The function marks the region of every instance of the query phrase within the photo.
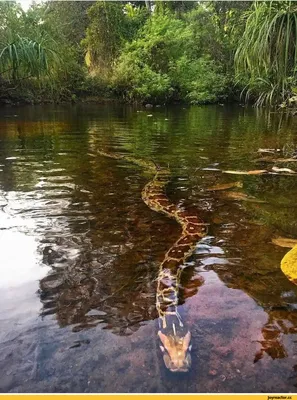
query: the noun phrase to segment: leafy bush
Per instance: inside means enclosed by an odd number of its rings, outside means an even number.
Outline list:
[[[133,53],[126,53],[121,56],[119,64],[118,64],[115,72],[113,84],[115,92],[121,95],[128,100],[135,100],[155,102],[155,103],[167,101],[171,96],[173,91],[171,87],[170,79],[167,75],[153,71],[151,67],[147,64],[141,63],[139,59],[135,60]]]
[[[217,102],[219,100],[224,100],[228,95],[227,85],[230,83],[228,76],[222,72],[221,67],[217,66],[215,62],[206,56],[193,61],[185,56],[183,56],[174,63],[172,65],[170,73],[171,78],[178,87],[181,98],[186,100],[193,104],[201,104]]]
[[[116,92],[131,100],[136,100],[156,102],[165,101],[172,99],[187,101],[194,104],[210,103],[218,101],[227,87],[227,80],[219,63],[215,63],[209,55],[204,56],[193,50],[196,42],[196,37],[191,25],[169,13],[163,13],[152,16],[144,26],[136,40],[126,45],[121,54],[114,70],[113,83]]]

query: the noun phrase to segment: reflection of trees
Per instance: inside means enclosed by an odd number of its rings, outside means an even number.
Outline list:
[[[99,323],[104,323],[105,327],[118,334],[130,334],[146,321],[157,317],[155,306],[156,277],[158,273],[158,265],[170,245],[174,243],[179,233],[179,228],[174,222],[149,210],[142,201],[140,194],[144,181],[135,170],[130,182],[127,178],[127,172],[123,172],[119,165],[115,165],[116,161],[98,157],[97,163],[89,165],[89,181],[84,183],[84,189],[93,194],[89,201],[89,208],[96,217],[90,223],[90,228],[78,256],[72,265],[62,269],[56,264],[56,273],[41,280],[40,284],[43,307],[43,315],[55,313],[61,326],[75,324],[75,331],[95,326]],[[196,293],[201,281],[192,278],[194,270],[184,273],[180,299],[180,304]],[[48,248],[44,257],[54,266],[56,260],[48,257]],[[102,190],[95,190],[93,183]],[[71,240],[77,239],[75,232]],[[56,287],[57,282],[61,283]]]
[[[268,313],[268,320],[262,329],[263,340],[260,340],[259,342],[261,346],[260,350],[255,354],[255,358],[254,362],[256,362],[263,357],[264,353],[266,353],[273,359],[280,358],[284,358],[288,356],[288,354],[282,341],[282,335],[295,334],[297,333],[297,317],[296,313],[285,310],[273,310]]]
[[[40,281],[40,296],[43,306],[42,315],[55,314],[58,322],[62,326],[73,324],[75,331],[100,324],[119,334],[129,334],[147,320],[155,318],[155,282],[158,266],[168,248],[178,237],[179,228],[175,222],[148,209],[143,203],[140,196],[142,187],[149,178],[140,167],[121,161],[109,160],[96,155],[96,149],[126,152],[135,156],[171,165],[173,179],[169,186],[170,197],[185,204],[195,213],[211,215],[224,222],[213,223],[211,234],[223,241],[223,247],[229,250],[228,257],[241,260],[233,264],[211,266],[226,285],[243,290],[268,313],[268,321],[263,328],[263,349],[276,348],[283,334],[293,333],[284,328],[290,320],[292,330],[296,328],[294,313],[289,307],[296,305],[296,290],[281,272],[278,264],[285,251],[275,249],[270,243],[272,233],[272,218],[282,217],[282,226],[288,225],[291,217],[282,214],[277,197],[283,191],[294,193],[292,185],[276,184],[276,179],[268,181],[266,177],[243,177],[243,189],[254,196],[268,189],[275,201],[275,206],[246,204],[236,206],[234,202],[224,200],[203,189],[232,178],[217,174],[201,172],[200,168],[219,161],[219,167],[247,168],[247,163],[254,158],[255,147],[274,147],[272,131],[280,133],[276,140],[280,148],[282,143],[282,131],[286,126],[286,120],[280,127],[275,116],[269,116],[270,120],[255,117],[254,111],[243,109],[235,113],[232,108],[225,109],[218,107],[163,110],[154,109],[152,118],[147,117],[147,110],[137,114],[135,108],[79,106],[69,111],[59,108],[58,112],[24,114],[31,122],[21,123],[20,118],[5,125],[3,134],[9,136],[1,155],[5,171],[1,182],[5,190],[20,190],[20,196],[27,197],[25,190],[31,191],[35,203],[25,212],[35,219],[44,263],[51,265],[52,273]],[[193,270],[184,271],[180,303],[195,294],[201,282],[195,278]],[[268,228],[251,224],[249,218],[255,215],[256,206],[267,214]],[[17,149],[24,161],[11,163],[4,161]],[[45,177],[45,186],[35,189],[34,185],[39,182],[41,176]],[[267,333],[271,324],[275,326],[271,335]],[[283,293],[293,293],[289,300]],[[280,350],[274,354],[286,354]],[[188,178],[180,183],[179,178]]]
[[[285,277],[280,268],[280,261],[287,249],[277,248],[271,242],[271,238],[278,232],[273,232],[270,225],[261,225],[251,222],[250,205],[246,208],[232,202],[219,199],[214,210],[215,218],[219,220],[214,227],[213,235],[224,243],[223,248],[228,251],[228,257],[232,263],[225,265],[215,265],[211,267],[228,287],[242,290],[255,300],[258,305],[262,307],[267,314],[267,321],[262,328],[261,335],[258,339],[259,348],[254,358],[255,362],[259,360],[266,354],[273,359],[287,357],[288,353],[283,336],[297,333],[297,316],[296,312],[297,298],[297,288]],[[232,223],[225,219],[232,215]],[[260,206],[266,207],[266,203]]]
[[[297,236],[297,214],[296,197],[297,193],[296,178],[291,176],[271,176],[262,176],[255,179],[246,179],[244,185],[246,192],[252,195],[257,195],[257,193],[261,193],[261,199],[266,200],[268,204],[263,204],[260,206],[253,204],[248,205],[249,211],[253,213],[254,217],[266,224],[282,231],[286,235],[290,235]]]
[[[71,274],[67,274],[67,280],[60,285],[58,289],[51,286],[53,276],[51,275],[41,280],[40,284],[41,292],[41,300],[44,306],[42,315],[55,313],[59,323],[62,326],[75,324],[74,330],[76,331],[95,326],[99,323],[105,323],[104,329],[112,329],[113,333],[124,335],[130,334],[142,325],[146,321],[156,318],[155,303],[155,283],[157,264],[152,265],[144,259],[140,263],[136,263],[135,255],[132,251],[129,256],[121,257],[121,261],[110,263],[110,267],[96,270],[92,267],[92,272],[86,274],[86,269],[80,270],[75,266],[71,272],[75,272],[75,280],[71,280]],[[196,294],[201,281],[190,278],[193,273],[187,276],[188,280],[184,278],[179,301],[182,305],[186,298]],[[60,279],[54,276],[55,283]],[[119,276],[115,273],[120,269]],[[131,273],[126,273],[129,268]],[[133,261],[128,264],[128,260]]]

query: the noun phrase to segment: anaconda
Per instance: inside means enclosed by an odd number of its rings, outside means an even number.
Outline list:
[[[191,334],[184,324],[178,310],[180,278],[185,265],[186,260],[191,256],[198,241],[207,234],[207,225],[195,215],[192,215],[170,201],[166,195],[165,188],[170,178],[170,170],[167,168],[160,167],[153,162],[140,159],[129,156],[120,155],[98,151],[100,155],[115,159],[120,159],[140,165],[151,172],[154,176],[145,186],[142,191],[142,198],[145,204],[151,209],[176,220],[180,225],[182,229],[182,233],[178,239],[169,249],[160,265],[157,279],[156,302],[156,309],[158,314],[159,324],[158,336],[161,342],[160,347],[165,365],[171,372],[184,372],[188,371],[191,365]]]

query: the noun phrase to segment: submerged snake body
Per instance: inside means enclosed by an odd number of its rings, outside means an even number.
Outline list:
[[[178,306],[180,278],[185,262],[193,252],[197,242],[206,234],[206,224],[201,221],[197,216],[190,214],[169,201],[165,193],[165,189],[170,177],[170,171],[166,168],[160,168],[152,162],[141,160],[133,157],[127,156],[116,155],[99,151],[98,153],[107,157],[117,159],[121,159],[132,162],[143,167],[153,173],[155,177],[142,189],[142,199],[149,208],[157,212],[163,213],[169,217],[174,219],[182,226],[182,232],[179,238],[167,252],[160,266],[157,281],[156,306],[159,318],[159,328],[158,335],[161,341],[160,347],[163,353],[164,362],[167,368],[173,372],[180,371],[184,372],[188,370],[191,364],[191,359],[190,355],[191,345],[190,346],[191,335],[184,325],[178,311]]]

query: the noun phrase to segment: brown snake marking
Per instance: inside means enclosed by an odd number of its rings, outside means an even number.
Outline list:
[[[162,344],[160,347],[163,353],[163,359],[166,366],[171,372],[184,372],[188,371],[191,365],[190,346],[191,333],[184,325],[178,311],[179,290],[181,273],[185,267],[184,263],[190,257],[194,250],[197,243],[207,232],[206,224],[195,215],[191,215],[174,204],[170,202],[165,193],[165,189],[170,177],[170,171],[166,168],[160,168],[152,162],[142,160],[132,157],[119,155],[98,151],[98,154],[111,158],[129,161],[141,166],[154,173],[154,177],[150,182],[146,184],[142,191],[142,199],[149,208],[157,212],[163,213],[169,217],[175,219],[181,226],[182,232],[179,238],[167,252],[160,266],[157,280],[156,307],[159,318],[159,328],[158,335]]]

